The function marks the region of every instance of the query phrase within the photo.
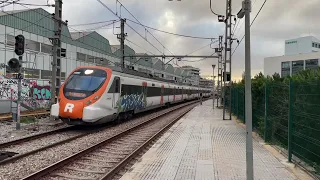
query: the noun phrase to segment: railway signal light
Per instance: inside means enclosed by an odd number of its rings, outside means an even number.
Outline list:
[[[15,43],[15,53],[19,56],[23,55],[24,54],[25,44],[25,39],[23,35],[19,35],[15,37],[16,42]]]
[[[15,72],[18,72],[21,67],[21,63],[18,59],[14,58],[13,58],[8,61],[8,65],[10,69],[11,70]]]

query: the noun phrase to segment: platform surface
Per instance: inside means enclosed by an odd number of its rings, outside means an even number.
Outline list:
[[[245,129],[238,124],[235,120],[222,120],[222,109],[212,109],[212,100],[208,100],[201,105],[197,106],[181,119],[153,145],[131,169],[122,176],[121,180],[127,180],[132,179],[136,180],[140,179],[151,180],[155,179],[160,180],[187,180],[191,179],[200,180],[208,179],[221,180],[246,180],[246,134]],[[255,179],[268,180],[289,180],[296,179],[294,175],[276,158],[256,140],[253,140],[254,154],[254,173]]]

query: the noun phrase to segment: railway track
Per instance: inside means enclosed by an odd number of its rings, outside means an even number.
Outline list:
[[[49,110],[40,110],[38,111],[26,111],[21,113],[21,117],[32,117],[30,116],[39,118],[42,117],[46,117],[50,115],[50,114]],[[0,114],[0,121],[11,121],[12,119],[12,113],[2,113],[4,114]]]
[[[61,128],[46,132],[14,140],[0,144],[0,165],[11,163],[18,160],[22,158],[53,147],[67,143],[79,138],[86,136],[90,134],[96,133],[102,130],[107,129],[110,125],[97,128],[96,127],[92,130],[88,131],[84,128],[85,131],[74,131],[79,130],[83,127],[70,126]],[[142,113],[135,118],[137,118],[144,115],[149,113]],[[181,106],[180,104],[175,106]]]
[[[37,152],[45,150],[74,140],[95,132],[102,130],[105,127],[87,131],[77,131],[79,127],[71,126],[61,128],[43,133],[7,142],[0,144],[0,153],[1,151],[0,160],[0,165],[5,165],[3,164],[11,163],[29,155],[37,153]]]
[[[24,178],[25,180],[36,179],[88,179],[110,179],[116,174],[152,142],[155,138],[159,137],[162,133],[193,108],[199,101],[189,102],[179,106],[174,107],[169,110],[155,116],[151,117],[146,121],[140,123],[95,144],[90,147],[83,150],[42,169]]]

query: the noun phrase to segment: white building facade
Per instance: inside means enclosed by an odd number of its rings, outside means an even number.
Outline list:
[[[315,52],[319,52],[320,50],[320,40],[312,36],[307,36],[305,37],[301,37],[294,39],[286,40],[285,43],[285,56],[298,54],[302,54]]]
[[[285,77],[289,75],[293,75],[297,73],[302,70],[311,69],[316,69],[319,67],[320,53],[320,41],[314,37],[310,36],[306,36],[308,37],[304,37],[288,40],[285,41],[285,56],[267,57],[264,60],[264,76],[271,76],[277,73],[282,77]]]

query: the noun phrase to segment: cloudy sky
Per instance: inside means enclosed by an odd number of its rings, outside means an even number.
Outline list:
[[[294,38],[301,36],[312,35],[320,40],[320,26],[319,21],[320,13],[319,9],[320,5],[320,0],[268,0],[252,26],[251,31],[252,75],[263,71],[263,58],[273,56],[280,56],[284,54],[284,40]],[[175,0],[171,1],[165,0],[119,0],[123,5],[127,9],[143,24],[161,30],[184,35],[218,38],[219,35],[224,35],[224,23],[219,23],[216,16],[211,13],[209,6],[209,0],[183,0],[179,1]],[[164,53],[169,54],[184,55],[189,54],[202,47],[207,46],[191,55],[209,55],[214,52],[210,47],[211,40],[195,39],[176,36],[148,29],[148,33],[144,28],[129,21],[126,22],[158,49],[153,47],[128,26],[125,27],[125,32],[128,33],[128,39],[141,47],[125,42],[137,52],[146,52],[146,50],[156,54]],[[96,0],[64,0],[63,9],[63,20],[69,20],[69,25],[73,25],[112,20],[118,20],[118,18]],[[232,57],[232,76],[235,80],[239,79],[244,71],[244,47],[245,43],[244,39]],[[205,77],[212,75],[212,69],[211,65],[217,63],[217,59],[209,59],[193,62],[189,62],[197,60],[193,58],[185,61],[178,62],[178,66],[191,65],[201,69],[201,75]],[[129,13],[114,0],[100,0],[104,3],[113,11],[122,17],[136,21]],[[112,25],[95,30],[110,41],[110,44],[119,44],[119,42],[114,34],[119,32],[119,28],[114,29]],[[226,3],[225,0],[212,0],[212,7],[215,12],[219,14],[225,14]],[[239,19],[236,26],[234,37],[241,39],[244,34],[244,19]],[[251,19],[252,21],[265,0],[252,0],[252,8]],[[94,29],[109,24],[107,23],[82,26],[72,26],[74,30]],[[236,14],[240,10],[242,0],[233,0],[232,9],[232,14]],[[22,0],[19,2],[41,4],[46,4],[48,0]],[[53,12],[54,8],[50,7],[43,7],[50,12]],[[26,8],[15,4],[14,9]],[[237,46],[237,42],[233,42],[233,49]],[[217,43],[211,45],[212,48],[217,47]],[[115,27],[119,27],[119,23],[115,23]],[[49,3],[54,3],[54,0],[49,0]],[[165,47],[165,48],[159,43],[160,41]],[[154,39],[153,36],[159,40]]]

